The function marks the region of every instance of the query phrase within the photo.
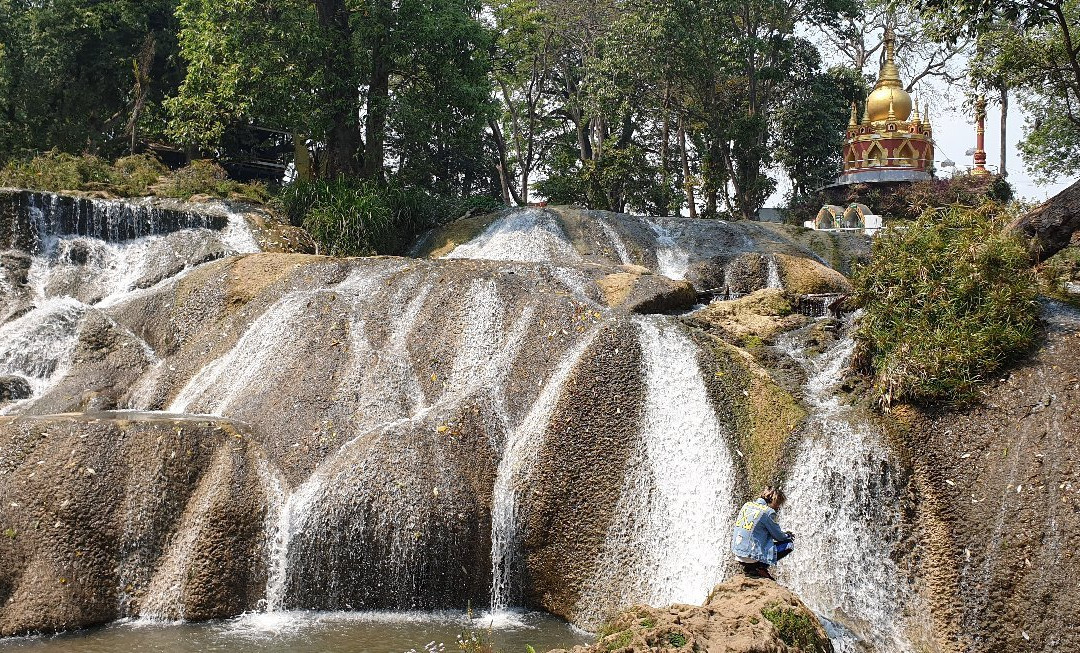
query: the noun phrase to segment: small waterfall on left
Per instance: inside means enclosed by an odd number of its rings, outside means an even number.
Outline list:
[[[167,209],[149,200],[101,200],[23,191],[13,200],[9,195],[11,224],[5,226],[12,247],[29,253],[24,282],[13,282],[10,272],[0,267],[0,315],[18,316],[0,324],[0,375],[24,379],[31,396],[0,407],[0,414],[15,414],[41,396],[65,375],[78,342],[80,328],[87,315],[114,305],[163,281],[176,278],[200,263],[226,255],[257,252],[259,247],[241,215],[220,209],[203,213],[178,206]]]

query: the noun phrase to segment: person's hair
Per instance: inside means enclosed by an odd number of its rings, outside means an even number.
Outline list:
[[[774,504],[778,507],[782,506],[786,501],[786,496],[781,489],[768,486],[761,493],[760,497],[766,501],[770,506]]]

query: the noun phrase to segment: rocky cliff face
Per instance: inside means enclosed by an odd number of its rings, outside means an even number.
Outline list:
[[[122,228],[87,233],[66,213],[79,204],[20,196],[22,231],[38,235],[25,251],[9,250],[3,286],[8,292],[0,370],[12,378],[0,432],[3,494],[28,493],[1,509],[11,554],[2,559],[0,627],[6,633],[98,623],[121,616],[211,618],[257,608],[348,609],[534,605],[593,626],[610,610],[633,601],[701,600],[726,573],[725,537],[740,486],[731,448],[748,413],[743,387],[719,381],[750,367],[738,355],[714,351],[673,318],[647,314],[689,308],[699,296],[692,284],[578,250],[609,227],[582,214],[511,212],[445,259],[378,258],[342,260],[299,254],[247,254],[259,243],[233,215],[218,223],[163,222],[133,240]],[[699,262],[658,228],[638,226],[647,233],[640,260],[671,271],[671,261]],[[754,227],[698,224],[702,243],[711,229],[762,264],[759,286],[768,285],[763,243],[754,246]],[[51,486],[80,497],[79,528],[44,529],[43,516],[58,511],[45,491]],[[175,429],[203,437],[179,480],[168,470],[196,447],[171,448],[167,435]],[[34,618],[42,589],[95,588]],[[93,450],[93,462],[75,455],[71,469],[31,459],[53,461],[75,439]],[[174,496],[144,516],[144,504],[163,495]],[[237,568],[225,582],[202,570]],[[98,211],[122,225],[132,213]],[[102,437],[131,444],[94,448]],[[93,547],[94,566],[81,562]],[[146,531],[124,526],[135,519]]]
[[[800,546],[778,574],[820,617],[839,650],[891,651],[1049,647],[1071,640],[1038,621],[1045,605],[1066,620],[1076,590],[1043,568],[1069,569],[1067,543],[1075,522],[1071,459],[1076,371],[1067,365],[1076,318],[1054,308],[1046,349],[1008,383],[995,385],[983,406],[958,414],[913,417],[890,441],[886,426],[835,395],[853,345],[842,323],[795,315],[796,294],[846,293],[847,280],[826,266],[821,240],[767,225],[639,218],[567,209],[514,211],[464,220],[428,235],[410,258],[336,259],[282,251],[290,240],[264,217],[223,209],[222,218],[161,220],[132,236],[123,225],[138,213],[92,202],[88,212],[112,228],[86,231],[71,214],[77,202],[9,193],[10,249],[0,253],[0,414],[0,634],[74,627],[129,616],[200,619],[258,610],[537,606],[591,628],[627,605],[701,604],[730,573],[726,539],[734,509],[761,484],[785,478],[792,502],[780,519],[800,534]],[[704,309],[695,303],[744,295]]]
[[[1066,651],[1080,648],[1078,601],[1080,561],[1071,544],[1080,536],[1080,411],[1080,356],[1080,310],[1051,302],[1044,304],[1045,339],[1031,358],[988,386],[979,405],[965,411],[903,415],[898,437],[914,471],[913,484],[923,539],[915,549],[919,572],[934,606],[934,628],[947,651]]]

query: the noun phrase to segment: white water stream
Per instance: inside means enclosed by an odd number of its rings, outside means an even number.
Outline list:
[[[482,233],[470,242],[460,245],[445,257],[449,259],[472,259],[551,263],[579,262],[582,258],[570,242],[552,214],[542,209],[530,208],[517,211],[498,218]]]
[[[902,653],[914,650],[907,634],[912,624],[925,617],[917,598],[907,588],[891,554],[896,541],[891,531],[900,520],[899,489],[896,479],[896,465],[885,446],[880,432],[853,408],[843,403],[833,390],[840,381],[856,344],[847,336],[816,358],[807,357],[793,333],[781,337],[780,346],[805,366],[809,375],[804,399],[811,414],[806,435],[784,487],[789,499],[779,514],[781,526],[796,535],[795,551],[777,566],[777,580],[792,589],[824,622],[838,653]]]
[[[674,280],[684,280],[689,267],[690,255],[688,251],[679,246],[673,234],[667,228],[655,221],[645,220],[646,224],[652,229],[656,237],[656,255],[660,274]]]
[[[730,555],[728,551],[734,508],[734,465],[728,445],[729,432],[720,423],[711,404],[697,359],[699,350],[676,322],[666,318],[636,318],[642,352],[647,391],[640,443],[627,464],[627,473],[593,580],[580,602],[589,619],[599,621],[609,610],[639,603],[660,606],[676,603],[701,604],[715,585],[723,580]]]

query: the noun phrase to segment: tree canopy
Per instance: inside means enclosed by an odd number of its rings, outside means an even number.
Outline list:
[[[958,50],[971,54],[970,74],[982,88],[1014,92],[1032,117],[1021,149],[1029,165],[1046,178],[1080,171],[1080,77],[1077,0],[1030,2],[974,0],[595,0],[54,0],[0,0],[0,160],[48,149],[113,157],[164,143],[195,157],[226,152],[236,131],[256,126],[288,135],[298,177],[404,185],[451,197],[482,195],[521,205],[541,199],[604,209],[710,217],[751,218],[786,175],[796,196],[809,193],[836,177],[850,103],[863,100],[882,21],[901,21],[921,37],[901,47],[920,48],[915,76],[955,76]]]

